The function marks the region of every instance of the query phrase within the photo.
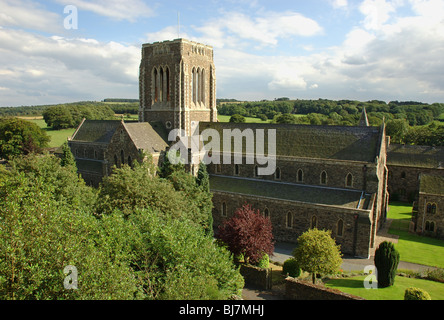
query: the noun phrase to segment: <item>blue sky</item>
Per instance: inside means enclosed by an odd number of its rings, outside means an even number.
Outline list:
[[[305,1],[259,0],[253,1],[216,0],[164,1],[136,0],[119,1],[113,0],[53,0],[47,1],[25,0],[0,0],[0,106],[36,105],[110,98],[138,98],[138,69],[140,61],[140,50],[143,43],[176,39],[178,36],[214,46],[218,98],[235,98],[241,100],[258,100],[285,97],[304,99],[342,99],[400,101],[444,102],[444,0],[323,0]],[[73,5],[77,10],[77,29],[65,29],[64,24],[70,13],[63,13],[66,5]],[[180,33],[178,33],[178,14],[180,18]]]

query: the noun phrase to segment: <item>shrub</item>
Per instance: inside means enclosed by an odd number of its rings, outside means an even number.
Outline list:
[[[262,257],[262,259],[261,257],[257,264],[257,267],[262,268],[268,268],[269,266],[269,257],[267,253],[264,253]]]
[[[382,288],[392,286],[395,280],[397,268],[399,263],[399,252],[395,249],[394,244],[390,242],[385,241],[376,249],[375,253],[374,262],[377,269],[378,286]]]
[[[431,300],[429,293],[419,288],[410,287],[405,290],[404,299],[405,300]]]
[[[301,273],[301,270],[297,261],[293,258],[289,258],[284,262],[282,270],[283,274],[287,275],[294,278],[299,277]]]
[[[272,232],[272,227],[270,219],[263,217],[257,209],[253,209],[250,204],[244,204],[242,207],[237,209],[234,216],[219,226],[216,238],[225,243],[235,257],[242,253],[244,257],[244,262],[256,265],[264,253],[272,254],[274,250],[274,242]]]

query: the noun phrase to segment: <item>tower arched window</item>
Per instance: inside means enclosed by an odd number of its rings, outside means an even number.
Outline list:
[[[169,69],[167,66],[165,71],[166,75],[165,74],[166,81],[166,101],[170,101],[170,74]]]
[[[157,68],[154,68],[153,72],[153,76],[154,86],[153,84],[154,90],[154,102],[158,102],[159,98],[159,84],[158,73]]]
[[[240,173],[240,169],[238,164],[235,164],[234,169],[234,173],[237,177]]]
[[[205,71],[203,68],[200,73],[199,80],[200,80],[199,87],[199,92],[200,90],[199,97],[199,102],[203,104],[205,101]]]
[[[160,68],[159,75],[159,101],[161,102],[163,101],[164,87],[164,75],[163,68]]]

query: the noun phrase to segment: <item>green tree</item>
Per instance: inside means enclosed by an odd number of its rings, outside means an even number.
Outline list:
[[[47,147],[50,139],[46,132],[39,128],[35,123],[17,118],[0,118],[0,158],[10,159],[15,156],[32,153],[37,153],[41,152],[43,148]]]
[[[212,195],[210,191],[210,180],[206,164],[202,162],[199,165],[199,167],[196,179],[197,184],[201,188],[204,198],[211,200],[206,202],[206,206],[203,207],[202,210],[205,210],[208,217],[208,221],[207,234],[213,236],[213,218],[212,213],[213,205],[211,199],[212,199]]]
[[[60,105],[56,105],[48,108],[42,113],[44,119],[48,127],[51,127],[56,130],[62,129],[69,128],[74,126],[74,120],[72,114],[67,106]]]
[[[67,141],[65,141],[62,145],[61,165],[62,166],[71,166],[75,167],[76,165],[75,159],[72,153]]]
[[[400,256],[393,243],[387,241],[383,241],[375,251],[374,262],[377,269],[378,287],[385,288],[393,285],[395,281],[396,273],[399,262],[399,258]]]
[[[297,117],[293,115],[288,113],[277,115],[273,122],[275,122],[281,124],[297,124],[298,122],[298,121]]]
[[[244,284],[243,278],[240,274],[238,268],[233,264],[230,253],[227,249],[217,246],[211,237],[206,236],[201,227],[191,223],[187,223],[165,215],[161,212],[148,209],[136,209],[134,214],[128,217],[128,223],[138,229],[139,239],[132,245],[134,256],[133,264],[139,281],[143,285],[144,291],[148,296],[154,299],[168,300],[220,299],[227,299],[234,295],[240,295]]]
[[[246,121],[245,117],[243,115],[237,114],[233,114],[230,118],[229,122],[234,123],[245,123]]]
[[[0,262],[0,299],[131,299],[137,296],[137,287],[133,273],[127,262],[129,257],[122,255],[111,255],[114,249],[112,243],[101,241],[100,221],[95,218],[81,206],[68,205],[61,199],[56,199],[56,187],[48,182],[44,175],[33,175],[20,170],[14,169],[0,179],[0,251],[2,255]],[[78,290],[67,290],[64,286],[64,269],[68,266],[75,266],[78,272]],[[119,237],[121,233],[115,232],[113,238]]]
[[[386,125],[386,134],[391,137],[392,142],[395,143],[405,143],[406,136],[409,130],[409,126],[406,120],[402,119],[394,119],[389,121],[388,121]]]
[[[336,244],[334,240],[331,236],[331,231],[320,230],[316,229],[311,229],[303,233],[297,240],[298,245],[293,252],[293,255],[302,270],[312,273],[312,280],[315,284],[316,274],[327,274],[334,273],[338,270],[342,263],[342,259],[340,250],[340,246]]]

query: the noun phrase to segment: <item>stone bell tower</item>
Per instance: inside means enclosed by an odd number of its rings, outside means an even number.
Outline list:
[[[186,135],[190,136],[198,122],[202,121],[209,122],[217,122],[216,97],[216,85],[215,68],[213,58],[213,47],[183,39],[143,44],[142,49],[142,57],[140,65],[139,82],[139,96],[140,100],[139,113],[139,122],[161,122],[168,131],[172,129],[183,129]]]

